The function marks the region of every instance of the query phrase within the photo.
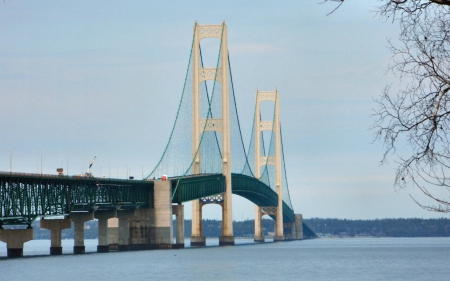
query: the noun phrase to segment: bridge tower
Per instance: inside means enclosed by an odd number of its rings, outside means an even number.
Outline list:
[[[196,21],[194,26],[193,59],[193,92],[192,155],[194,160],[192,170],[193,174],[200,174],[201,170],[200,155],[201,151],[197,151],[201,140],[201,133],[209,131],[215,131],[222,134],[222,172],[225,177],[226,187],[225,193],[222,194],[222,201],[220,205],[222,206],[222,235],[219,239],[219,245],[234,245],[234,240],[232,224],[232,202],[231,169],[230,133],[229,84],[228,42],[227,33],[227,27],[224,21],[221,25],[198,25]],[[208,80],[214,80],[221,83],[221,89],[222,111],[221,118],[208,118],[200,116],[200,84]],[[200,64],[200,40],[205,38],[216,38],[221,40],[220,51],[220,62],[218,66],[213,68],[202,68]],[[192,227],[191,246],[205,246],[205,237],[202,236],[202,209],[203,204],[200,199],[192,201]]]
[[[278,198],[277,207],[272,206],[262,207],[255,205],[255,242],[264,242],[264,237],[262,234],[262,216],[267,214],[276,216],[276,224],[274,241],[280,241],[284,240],[283,227],[283,207],[282,184],[282,163],[280,126],[279,109],[279,95],[278,91],[260,91],[258,90],[256,94],[256,107],[254,120],[255,120],[254,130],[255,134],[255,175],[257,178],[261,177],[261,167],[267,165],[271,165],[275,167],[275,172],[276,176],[275,180],[276,184],[276,191]],[[275,155],[267,156],[263,156],[261,150],[261,131],[272,130],[275,135]],[[273,121],[263,121],[260,119],[261,113],[261,103],[264,101],[271,101],[275,102],[274,117]]]

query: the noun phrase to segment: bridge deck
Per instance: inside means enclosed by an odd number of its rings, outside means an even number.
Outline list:
[[[221,174],[210,174],[208,175],[199,175],[180,178],[172,178],[172,189],[174,193],[172,202],[176,204],[210,196],[216,195],[225,192],[225,177]],[[278,196],[271,188],[259,180],[242,174],[232,174],[232,193],[243,197],[249,200],[259,206],[277,206]],[[288,222],[293,222],[295,219],[294,211],[283,202],[283,221]]]
[[[67,215],[73,211],[86,211],[97,206],[104,204],[111,204],[118,208],[124,206],[128,206],[134,208],[153,207],[153,195],[154,181],[141,181],[99,178],[68,176],[60,176],[33,174],[13,173],[0,173],[0,224],[30,224],[38,217],[61,215]]]
[[[128,180],[102,178],[13,173],[2,172],[0,176],[0,224],[30,224],[38,217],[67,215],[74,211],[87,211],[108,205],[117,208],[140,208],[153,207],[153,195],[154,181]],[[219,194],[225,192],[225,177],[221,174],[208,174],[176,178],[171,178],[173,196],[172,202],[176,204]],[[260,206],[277,206],[277,194],[269,187],[255,178],[239,174],[232,174],[233,193],[243,197]],[[294,212],[284,202],[283,209],[283,221],[290,222],[295,221]]]

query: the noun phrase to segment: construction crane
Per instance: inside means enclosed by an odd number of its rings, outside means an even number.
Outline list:
[[[89,166],[84,175],[84,177],[93,177],[90,170],[95,161],[95,160],[97,156],[95,154],[95,156],[91,162]]]

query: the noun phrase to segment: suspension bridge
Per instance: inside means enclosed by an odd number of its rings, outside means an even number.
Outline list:
[[[206,240],[202,233],[202,207],[207,204],[219,204],[222,208],[222,235],[219,239],[219,245],[234,245],[232,209],[232,194],[242,196],[255,204],[255,242],[264,242],[262,227],[262,217],[267,214],[275,220],[275,230],[274,241],[301,239],[305,236],[315,236],[314,232],[302,222],[302,216],[294,212],[289,193],[280,121],[280,93],[276,91],[257,91],[251,137],[248,145],[244,143],[237,109],[228,48],[228,32],[225,23],[218,25],[200,25],[195,22],[189,61],[175,121],[164,151],[156,166],[149,175],[142,180],[124,180],[105,178],[42,175],[0,172],[0,240],[7,243],[8,256],[21,256],[23,252],[23,243],[32,239],[33,231],[31,224],[36,218],[41,218],[41,227],[51,230],[50,254],[61,254],[61,229],[70,228],[74,222],[74,253],[84,253],[84,222],[96,218],[99,224],[98,252],[108,252],[115,244],[119,250],[184,247],[184,202],[192,202],[192,228],[190,240],[191,246],[204,246]],[[215,65],[204,65],[201,40],[211,38],[219,41]],[[264,121],[261,106],[264,102],[273,104],[272,118]],[[176,215],[176,242],[173,243],[172,218]],[[27,225],[26,229],[3,229],[8,225]],[[64,219],[49,219],[55,216],[64,216]]]

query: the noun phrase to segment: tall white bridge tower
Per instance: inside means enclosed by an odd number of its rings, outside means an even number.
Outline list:
[[[201,139],[201,134],[211,130],[221,134],[222,138],[222,172],[225,177],[226,187],[219,204],[222,206],[222,235],[219,239],[219,245],[234,245],[234,241],[232,221],[232,197],[231,174],[230,127],[229,82],[228,42],[227,29],[225,22],[219,25],[198,25],[197,21],[194,27],[193,58],[193,117],[192,128],[193,132],[192,137],[193,174],[200,174],[201,160],[200,154],[203,152],[199,150]],[[205,116],[200,116],[200,84],[208,80],[212,80],[216,83],[221,83],[221,98],[222,110],[220,118],[208,118]],[[221,41],[220,48],[220,60],[217,66],[213,68],[204,68],[200,66],[200,40],[206,38],[216,38]],[[201,246],[205,245],[205,238],[202,234],[202,206],[210,200],[198,200],[192,201],[192,227],[191,246]]]

